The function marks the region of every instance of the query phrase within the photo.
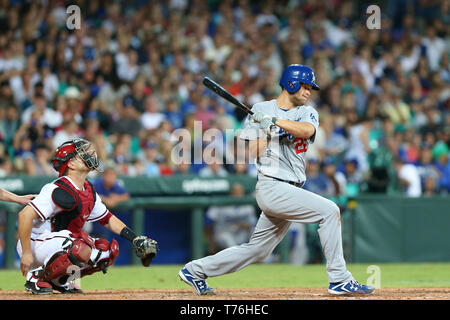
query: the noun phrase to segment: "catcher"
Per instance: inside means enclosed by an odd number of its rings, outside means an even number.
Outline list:
[[[106,208],[93,186],[86,178],[91,170],[98,170],[99,164],[95,148],[89,141],[82,139],[75,139],[64,143],[57,148],[51,161],[54,168],[59,174],[59,178],[44,186],[37,197],[32,200],[18,215],[18,228],[19,240],[17,244],[17,251],[20,257],[20,268],[22,273],[26,278],[25,289],[35,294],[52,294],[54,290],[64,293],[83,293],[73,280],[100,271],[106,273],[108,267],[113,264],[119,253],[119,248],[116,240],[109,241],[101,238],[93,238],[81,230],[87,221],[97,221],[109,230],[131,242],[135,250],[136,255],[141,259],[143,265],[148,267],[158,251],[157,242],[145,236],[138,236]]]

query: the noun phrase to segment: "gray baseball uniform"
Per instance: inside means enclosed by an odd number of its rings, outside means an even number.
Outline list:
[[[306,165],[305,154],[310,143],[313,143],[314,136],[310,139],[304,139],[295,137],[278,127],[274,127],[275,133],[264,154],[255,161],[258,169],[258,181],[256,187],[256,200],[262,212],[254,231],[248,243],[228,248],[214,255],[195,260],[187,264],[186,268],[196,277],[203,279],[237,271],[250,264],[263,261],[274,249],[284,237],[292,222],[309,224],[314,223],[319,223],[318,231],[323,250],[327,263],[326,269],[330,283],[353,280],[351,273],[347,270],[343,254],[340,218],[340,211],[336,204],[329,200],[318,195],[285,182],[273,178],[302,183],[306,180],[305,169]],[[307,106],[302,106],[287,110],[278,107],[275,100],[254,104],[252,111],[261,111],[268,115],[283,119],[311,123],[317,130],[318,124],[318,114],[314,108]],[[241,139],[252,140],[259,138],[263,133],[258,124],[247,118],[240,136]]]

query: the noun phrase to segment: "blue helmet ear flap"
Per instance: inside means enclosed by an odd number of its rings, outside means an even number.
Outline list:
[[[284,86],[285,89],[290,93],[294,93],[298,91],[300,89],[301,85],[299,81],[291,80],[287,80],[287,85]]]
[[[294,93],[298,91],[301,87],[301,82],[306,84],[311,85],[313,90],[320,90],[319,86],[315,82],[315,76],[314,71],[310,68],[306,66],[297,64],[293,64],[285,68],[282,75],[279,83],[281,87],[290,93]]]

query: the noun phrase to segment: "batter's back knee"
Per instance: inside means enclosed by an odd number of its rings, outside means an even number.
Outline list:
[[[262,262],[272,253],[276,246],[276,243],[275,245],[269,244],[265,246],[257,245],[248,244],[253,247],[252,248],[253,256],[252,263],[258,263]]]
[[[321,215],[326,219],[340,219],[340,209],[333,201],[326,199],[326,205],[324,205],[322,210]]]

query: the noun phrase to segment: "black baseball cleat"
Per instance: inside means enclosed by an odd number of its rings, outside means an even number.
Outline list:
[[[34,294],[43,295],[48,294],[52,294],[53,292],[52,286],[48,282],[40,281],[34,281],[36,282],[30,281],[26,281],[25,285],[25,289],[30,292]]]
[[[73,282],[69,282],[61,286],[51,283],[52,289],[64,294],[79,294],[83,293],[83,291],[77,284]]]
[[[63,276],[57,279],[51,281],[50,283],[53,289],[61,293],[66,294],[79,294],[83,293],[83,291],[79,285],[73,280],[68,281],[70,276],[66,275],[68,276]]]
[[[44,295],[45,294],[52,294],[53,292],[51,284],[47,282],[40,280],[39,281],[39,276],[42,272],[42,267],[40,267],[35,269],[28,272],[26,278],[27,280],[25,284],[25,289],[30,292],[34,294]]]

